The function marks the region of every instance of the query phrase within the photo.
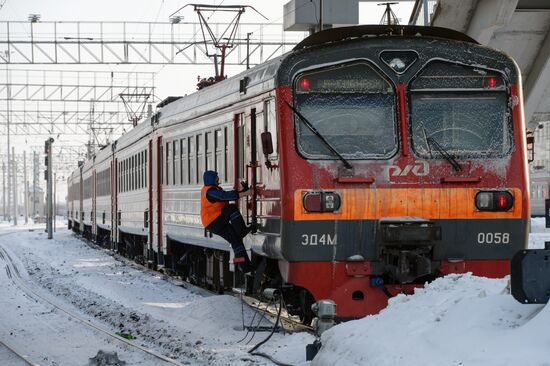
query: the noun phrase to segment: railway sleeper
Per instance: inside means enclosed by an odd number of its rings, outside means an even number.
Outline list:
[[[255,271],[251,274],[244,274],[237,270],[231,271],[231,257],[229,251],[213,249],[176,241],[168,238],[167,243],[167,254],[163,255],[164,265],[161,269],[165,274],[178,277],[192,284],[220,294],[237,289],[243,289],[245,294],[261,300],[263,289],[270,288],[280,289],[289,315],[298,316],[304,324],[309,325],[315,316],[311,309],[311,305],[315,304],[315,299],[306,289],[284,284],[281,278],[276,260],[258,256],[253,253],[251,259]],[[116,251],[125,257],[155,270],[159,270],[159,254],[148,245],[148,237],[120,232],[119,240],[116,244]],[[98,228],[96,239],[99,245],[107,248],[111,247],[110,231]]]

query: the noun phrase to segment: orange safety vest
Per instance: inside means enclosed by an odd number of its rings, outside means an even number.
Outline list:
[[[210,188],[221,189],[220,187],[210,185],[212,186],[204,186],[201,191],[201,220],[204,227],[207,227],[211,223],[221,214],[223,209],[229,205],[229,203],[224,201],[218,202],[210,202],[206,196],[207,192]]]

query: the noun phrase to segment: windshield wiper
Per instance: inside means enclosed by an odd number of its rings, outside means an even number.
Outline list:
[[[427,136],[426,129],[422,126],[424,137],[426,141],[430,154],[433,157],[431,149],[431,145],[451,164],[455,171],[459,171],[462,170],[462,167],[454,157],[434,139],[430,136]]]
[[[286,100],[285,102],[289,107],[304,123],[313,133],[315,135],[328,147],[331,152],[339,158],[347,169],[352,169],[352,165],[335,149],[333,145],[329,143],[326,139],[301,113],[290,104]]]

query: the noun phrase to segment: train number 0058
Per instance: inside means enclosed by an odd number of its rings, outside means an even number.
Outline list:
[[[483,233],[485,232],[482,232],[478,233],[477,238],[478,244],[509,244],[510,240],[510,233],[492,232]]]

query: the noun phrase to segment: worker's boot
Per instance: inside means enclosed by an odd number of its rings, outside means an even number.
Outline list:
[[[249,258],[245,248],[243,244],[239,245],[237,245],[233,246],[234,256],[233,262],[238,265],[238,268],[244,273],[248,273],[252,271],[253,270],[250,259]]]
[[[251,229],[252,228],[246,225],[242,216],[239,212],[236,212],[231,215],[230,220],[231,225],[239,236],[243,238],[250,233]]]
[[[239,266],[237,267],[241,270],[240,271],[244,273],[248,273],[252,271],[253,269],[252,265],[247,255],[245,254],[244,256],[236,257],[234,258],[233,262]]]

